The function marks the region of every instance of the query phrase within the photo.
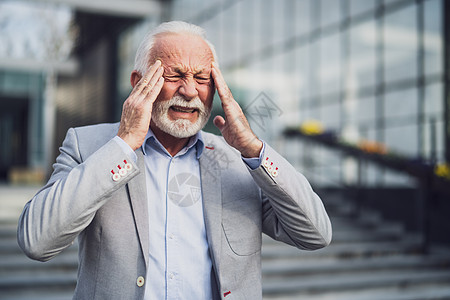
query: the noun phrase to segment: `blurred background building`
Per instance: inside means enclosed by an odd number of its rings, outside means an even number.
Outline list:
[[[116,122],[120,120],[122,105],[131,90],[129,77],[133,68],[135,51],[145,33],[163,21],[182,20],[202,26],[217,50],[220,66],[236,100],[241,104],[255,132],[263,139],[278,149],[325,194],[336,192],[354,202],[357,212],[370,208],[381,211],[384,218],[398,220],[409,230],[423,233],[426,243],[450,244],[449,200],[450,169],[450,2],[443,0],[192,0],[96,0],[44,0],[12,1],[2,0],[0,4],[0,182],[42,182],[47,177],[68,128],[103,122]],[[221,114],[220,100],[215,99],[213,114]],[[219,133],[210,122],[205,129]],[[313,126],[312,135],[304,128]]]
[[[183,20],[202,26],[217,49],[222,69],[235,97],[244,108],[256,133],[281,151],[318,186],[329,187],[353,186],[417,188],[417,179],[408,173],[370,162],[364,163],[337,150],[283,135],[286,128],[293,128],[313,119],[324,129],[350,144],[369,141],[398,156],[429,165],[440,164],[447,168],[450,155],[450,140],[448,99],[449,89],[448,52],[449,4],[442,0],[225,0],[208,1],[186,0],[160,1],[141,0],[125,1],[87,1],[55,0],[11,1],[3,0],[0,4],[0,181],[42,181],[47,177],[68,128],[95,123],[119,121],[123,103],[130,91],[129,79],[136,49],[144,34],[162,21]],[[216,99],[213,113],[220,113],[220,101]],[[208,124],[207,130],[218,133],[213,125]]]
[[[11,171],[20,168],[48,170],[68,127],[104,122],[114,122],[120,119],[121,107],[130,90],[129,78],[136,48],[145,32],[161,22],[170,19],[184,20],[204,27],[210,39],[216,46],[222,68],[237,100],[246,108],[262,91],[276,107],[266,120],[256,120],[255,131],[269,142],[281,141],[281,134],[286,127],[298,125],[307,120],[319,120],[325,128],[334,130],[351,142],[366,139],[376,141],[405,156],[424,159],[431,162],[445,162],[449,137],[445,127],[445,97],[448,78],[445,66],[445,0],[410,1],[348,0],[296,1],[250,0],[206,1],[185,0],[163,1],[134,0],[125,4],[121,1],[42,1],[0,1],[0,42],[1,148],[0,178],[6,180]],[[290,143],[287,147],[297,151],[286,151],[319,183],[325,185],[356,181],[353,163],[321,147],[312,152]],[[410,185],[410,177],[368,165],[363,172],[366,185]]]

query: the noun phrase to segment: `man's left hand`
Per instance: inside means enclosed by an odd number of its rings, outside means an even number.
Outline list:
[[[222,75],[216,63],[212,62],[212,76],[221,101],[224,112],[225,118],[221,116],[216,116],[213,121],[215,125],[221,132],[226,142],[230,145],[235,148],[241,153],[243,157],[249,158],[254,157],[259,157],[263,144],[252,131],[248,122],[240,106],[235,100]]]

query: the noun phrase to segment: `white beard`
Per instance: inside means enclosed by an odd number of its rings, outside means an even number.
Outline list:
[[[189,101],[185,100],[181,95],[175,94],[169,101],[158,101],[153,103],[152,120],[156,126],[162,131],[177,138],[187,138],[193,136],[205,126],[211,114],[211,108],[206,107],[202,101],[197,97]],[[193,123],[190,120],[184,119],[171,120],[168,115],[169,110],[171,106],[177,106],[189,108],[194,108],[198,110],[198,119]]]

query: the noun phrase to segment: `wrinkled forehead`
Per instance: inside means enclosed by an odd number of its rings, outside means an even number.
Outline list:
[[[156,37],[151,57],[151,63],[158,59],[162,61],[163,67],[187,69],[210,68],[212,60],[214,60],[213,55],[208,45],[201,37],[190,34],[171,34],[166,33]]]

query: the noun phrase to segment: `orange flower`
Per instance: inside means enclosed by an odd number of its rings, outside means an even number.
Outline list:
[[[357,147],[363,151],[370,153],[380,154],[384,155],[388,152],[387,148],[384,144],[374,141],[365,140],[361,140],[358,144]]]

